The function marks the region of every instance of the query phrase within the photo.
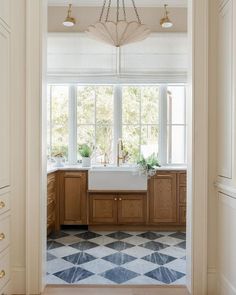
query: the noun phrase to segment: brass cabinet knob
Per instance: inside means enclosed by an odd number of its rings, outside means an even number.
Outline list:
[[[4,278],[6,274],[4,270],[3,269],[0,273],[0,279]]]
[[[115,201],[117,201],[117,198],[114,198]]]
[[[2,201],[0,201],[0,209],[4,208],[5,207],[5,203]]]
[[[119,201],[122,201],[122,198],[119,198]]]
[[[5,235],[6,234],[2,233],[0,235],[0,241],[4,240],[5,239]]]

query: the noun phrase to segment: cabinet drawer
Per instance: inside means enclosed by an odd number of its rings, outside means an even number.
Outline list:
[[[181,224],[185,225],[186,223],[186,206],[181,206],[179,209],[179,220],[180,224]]]
[[[186,195],[187,197],[186,190],[186,186],[180,186],[179,189],[179,202],[182,204],[186,204]]]
[[[10,238],[10,219],[9,214],[8,216],[6,212],[6,215],[3,215],[0,219],[0,252],[1,252],[9,246]]]
[[[2,214],[6,212],[10,209],[10,194],[8,191],[7,193],[6,193],[1,194],[0,192],[0,214]]]
[[[0,259],[0,290],[6,285],[10,278],[10,259],[9,250],[7,249],[1,254]]]
[[[186,185],[187,181],[187,178],[186,173],[179,173],[178,178],[179,176],[179,185]]]

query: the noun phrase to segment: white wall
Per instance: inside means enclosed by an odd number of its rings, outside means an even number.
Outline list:
[[[67,28],[62,25],[62,23],[66,15],[67,7],[60,7],[54,6],[48,8],[48,32],[84,32],[88,26],[98,21],[99,15],[102,7],[73,7],[73,11],[72,15],[77,19],[76,25],[72,28]],[[170,29],[164,31],[160,25],[160,20],[163,16],[163,7],[151,7],[147,8],[139,7],[138,9],[142,22],[149,26],[152,32],[187,32],[187,8],[177,8],[171,7],[167,9],[171,12],[170,17],[174,24],[174,26]],[[130,16],[134,17],[134,13],[132,8],[127,8],[127,16],[130,17]],[[113,14],[114,9],[113,7],[112,12]]]

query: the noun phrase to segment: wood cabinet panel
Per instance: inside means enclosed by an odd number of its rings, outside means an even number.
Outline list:
[[[118,196],[118,224],[144,224],[146,221],[146,204],[147,200],[146,198],[146,194],[139,194],[141,195],[135,194],[126,194],[124,195],[122,194]]]
[[[47,234],[49,235],[51,232],[56,230],[59,229],[58,220],[59,207],[57,195],[57,172],[48,174],[47,179]]]
[[[186,206],[180,206],[179,211],[179,220],[180,224],[185,225],[186,223]]]
[[[10,36],[9,34],[0,23],[0,85],[1,93],[0,116],[0,175],[0,188],[6,187],[10,185],[10,124],[10,65],[10,59],[9,61],[10,53]]]
[[[165,223],[177,223],[177,203],[176,180],[176,173],[164,173],[162,174],[157,174],[149,180],[149,219],[150,223],[154,224]]]
[[[186,204],[186,196],[187,198],[186,186],[179,186],[179,203],[182,204]]]
[[[66,172],[61,174],[60,200],[60,223],[65,225],[68,224],[87,224],[87,172]]]
[[[90,224],[116,224],[117,222],[117,196],[113,194],[90,194],[89,196],[90,212],[90,216],[89,221],[90,219]]]

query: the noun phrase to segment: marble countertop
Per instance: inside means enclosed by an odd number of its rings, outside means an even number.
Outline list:
[[[52,165],[47,167],[47,172],[48,174],[51,173],[58,171],[78,170],[83,171],[88,171],[94,168],[88,167],[83,167],[80,165],[66,165],[62,167],[56,167]],[[156,169],[159,171],[185,171],[187,170],[187,166],[162,166]],[[102,170],[102,167],[101,168]]]

